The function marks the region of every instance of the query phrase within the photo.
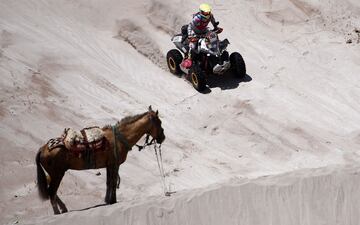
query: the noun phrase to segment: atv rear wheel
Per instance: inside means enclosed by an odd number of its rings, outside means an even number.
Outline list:
[[[190,81],[195,89],[200,92],[204,90],[206,86],[206,82],[205,73],[198,68],[199,67],[194,66],[190,69],[189,73],[189,77]]]
[[[181,72],[180,65],[183,59],[183,57],[181,53],[177,49],[173,49],[169,51],[168,52],[166,57],[167,59],[167,64],[170,71],[172,73],[176,75],[179,75]]]
[[[237,52],[233,52],[230,56],[231,69],[234,74],[237,78],[244,78],[246,74],[246,66],[242,56],[241,55],[241,54]]]

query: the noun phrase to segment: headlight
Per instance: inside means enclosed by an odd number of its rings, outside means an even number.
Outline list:
[[[208,50],[209,48],[210,50],[215,52],[218,51],[218,44],[216,43],[208,43],[207,46]]]

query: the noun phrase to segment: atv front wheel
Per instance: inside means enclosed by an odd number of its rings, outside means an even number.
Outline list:
[[[190,69],[189,74],[189,78],[193,86],[196,90],[200,92],[204,90],[206,86],[206,82],[205,73],[195,66],[194,66]]]
[[[245,77],[246,73],[246,66],[244,61],[243,58],[240,53],[236,52],[233,52],[230,56],[231,69],[234,74],[237,78],[241,78],[241,79]]]
[[[169,51],[168,52],[166,57],[167,59],[167,64],[170,71],[172,73],[176,75],[179,75],[181,72],[180,65],[183,59],[183,57],[181,53],[177,49],[173,49]]]

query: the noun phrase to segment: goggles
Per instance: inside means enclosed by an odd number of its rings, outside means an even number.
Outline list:
[[[211,14],[211,12],[205,12],[201,11],[200,13],[202,20],[208,20],[210,18]]]
[[[200,11],[202,15],[206,16],[210,16],[211,12],[209,11],[210,12]]]

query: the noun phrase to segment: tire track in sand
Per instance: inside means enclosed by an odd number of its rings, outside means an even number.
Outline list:
[[[149,21],[152,25],[158,29],[163,31],[168,34],[172,36],[176,34],[181,32],[181,27],[186,24],[190,22],[190,14],[189,17],[189,21],[187,21],[180,15],[178,10],[177,9],[173,9],[170,7],[160,2],[156,1],[152,1],[148,8],[148,13],[147,17]]]
[[[137,51],[141,54],[149,59],[149,60],[162,69],[167,70],[166,59],[159,47],[156,43],[141,27],[137,25],[133,22],[127,19],[124,19],[117,22],[118,33],[115,37],[128,43]]]

